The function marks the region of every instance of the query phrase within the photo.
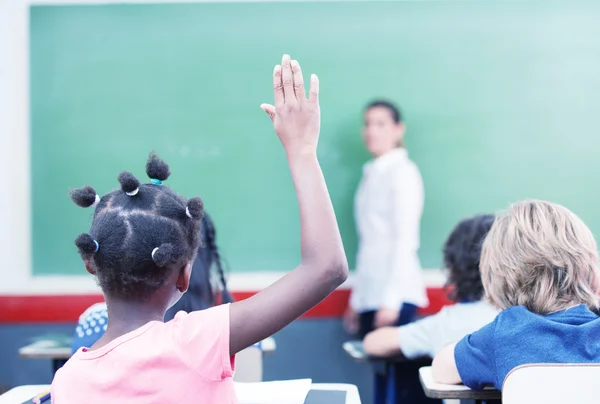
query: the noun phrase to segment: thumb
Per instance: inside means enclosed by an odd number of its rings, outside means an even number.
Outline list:
[[[271,120],[273,120],[275,116],[276,112],[276,110],[274,106],[269,104],[262,104],[261,103],[260,108],[268,114]]]

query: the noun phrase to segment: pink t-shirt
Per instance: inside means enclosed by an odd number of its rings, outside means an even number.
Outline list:
[[[154,321],[118,338],[97,350],[80,349],[73,356],[55,375],[51,389],[52,404],[71,404],[75,403],[98,404],[154,404],[209,403],[230,404],[237,403],[233,382],[234,358],[229,356],[229,304],[188,314],[184,312],[177,313],[174,319],[166,323]]]

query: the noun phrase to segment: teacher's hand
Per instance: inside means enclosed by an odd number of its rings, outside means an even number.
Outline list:
[[[379,328],[383,327],[396,325],[398,318],[399,314],[399,310],[397,309],[382,308],[377,311],[375,318],[375,322],[374,324],[375,328]]]

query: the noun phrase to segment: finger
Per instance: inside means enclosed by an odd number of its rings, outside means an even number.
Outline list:
[[[312,103],[318,103],[319,91],[319,81],[318,77],[314,74],[311,75],[309,97],[308,101]]]
[[[291,67],[293,75],[294,87],[295,96],[297,100],[301,103],[306,102],[306,95],[304,85],[303,77],[300,65],[297,60],[291,60]]]
[[[282,80],[282,70],[280,65],[277,65],[274,67],[273,76],[274,101],[276,106],[280,106],[284,104],[284,96]]]
[[[271,120],[273,120],[275,116],[276,112],[276,110],[275,106],[268,104],[261,104],[260,108],[268,114]]]
[[[282,59],[282,76],[283,90],[286,103],[292,103],[296,101],[294,93],[293,84],[293,76],[291,68],[290,59],[289,55],[285,54]]]

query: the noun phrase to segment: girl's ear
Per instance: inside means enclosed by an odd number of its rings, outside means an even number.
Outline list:
[[[90,275],[95,275],[95,269],[94,269],[92,264],[90,260],[89,259],[85,259],[84,262],[85,267],[88,273],[92,274]]]
[[[176,286],[178,290],[182,293],[184,293],[188,290],[190,283],[191,272],[192,266],[192,262],[190,261],[181,269],[176,282]]]

